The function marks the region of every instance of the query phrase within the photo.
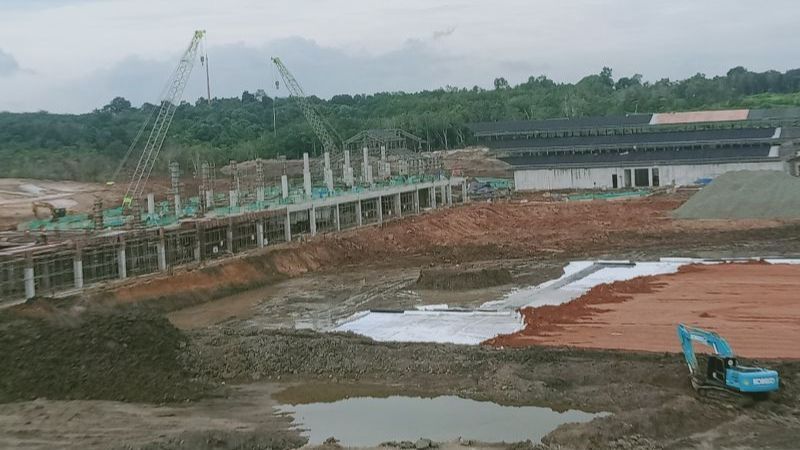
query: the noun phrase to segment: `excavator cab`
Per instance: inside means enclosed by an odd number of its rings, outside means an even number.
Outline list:
[[[714,380],[724,385],[726,384],[726,378],[727,370],[737,367],[737,362],[736,358],[727,358],[714,355],[710,355],[708,359],[706,376],[708,380]]]

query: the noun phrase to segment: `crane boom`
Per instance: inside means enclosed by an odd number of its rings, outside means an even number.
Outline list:
[[[319,115],[306,96],[302,88],[289,70],[278,57],[273,57],[272,61],[277,68],[290,94],[298,103],[304,116],[316,135],[322,143],[324,151],[334,154],[338,153],[336,142],[330,131],[330,125]]]
[[[205,35],[205,31],[197,30],[194,35],[188,47],[182,56],[175,70],[169,79],[160,99],[160,105],[145,143],[123,198],[123,206],[129,206],[134,199],[140,197],[152,171],[182,97],[185,87],[194,65],[200,44]],[[142,133],[140,132],[130,149],[135,148]]]

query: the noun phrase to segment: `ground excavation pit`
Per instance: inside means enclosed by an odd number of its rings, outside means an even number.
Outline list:
[[[726,338],[740,356],[753,358],[800,359],[800,300],[797,294],[800,289],[800,265],[756,263],[697,264],[680,267],[678,273],[643,277],[596,286],[579,298],[565,304],[522,309],[527,324],[523,331],[491,340],[492,345],[505,346],[547,345],[662,352],[681,352],[675,328],[681,322],[717,331]]]

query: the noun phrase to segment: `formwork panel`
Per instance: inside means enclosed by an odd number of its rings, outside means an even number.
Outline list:
[[[419,207],[422,211],[422,209],[426,209],[431,207],[430,198],[430,188],[419,189]]]
[[[4,300],[24,297],[25,290],[24,287],[24,277],[25,259],[22,257],[11,257],[0,261],[0,299]]]
[[[343,229],[351,228],[358,225],[358,220],[356,206],[356,202],[351,202],[347,203],[343,203],[339,205],[340,228]]]
[[[400,194],[401,202],[401,211],[402,215],[411,214],[415,213],[414,202],[414,192],[406,192]]]
[[[290,216],[291,234],[293,238],[310,233],[310,217],[309,210],[303,210],[299,211],[291,212]]]
[[[170,232],[165,234],[165,249],[166,263],[168,267],[173,267],[193,262],[195,259],[195,250],[197,242],[197,231],[193,230],[183,231]]]
[[[286,242],[286,235],[285,231],[286,221],[284,214],[279,216],[270,216],[265,219],[265,234],[269,245],[274,244]]]
[[[258,247],[257,228],[255,220],[239,223],[233,226],[233,252],[236,253],[256,248]]]
[[[335,214],[334,207],[326,206],[315,208],[316,226],[316,233],[324,233],[336,231]]]
[[[395,212],[394,208],[395,204],[395,198],[393,194],[389,196],[381,196],[382,217],[384,222],[388,221],[395,217]]]
[[[37,296],[51,296],[56,294],[57,292],[74,288],[74,251],[62,251],[36,255],[33,258],[34,276],[34,284]]]
[[[159,272],[158,261],[158,245],[159,240],[158,236],[143,236],[143,237],[126,241],[125,245],[126,271],[126,276],[137,276]]]
[[[118,278],[119,276],[119,268],[117,252],[117,246],[113,244],[105,244],[95,247],[87,247],[82,250],[81,256],[83,264],[83,276],[84,284],[87,285]]]
[[[212,259],[219,258],[226,255],[229,251],[228,247],[227,236],[228,226],[218,226],[203,229],[203,244],[201,250],[203,259]]]
[[[371,199],[361,200],[362,217],[362,223],[365,224],[377,223],[379,221],[378,210],[378,198]]]

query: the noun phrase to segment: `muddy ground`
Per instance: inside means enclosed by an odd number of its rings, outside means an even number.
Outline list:
[[[37,303],[2,312],[0,346],[5,360],[0,372],[0,447],[51,448],[296,448],[305,442],[289,425],[289,418],[272,414],[286,388],[308,395],[309,401],[330,401],[350,395],[453,395],[511,405],[530,405],[613,413],[588,423],[565,425],[550,433],[538,447],[551,449],[706,448],[795,448],[800,435],[800,362],[760,361],[780,372],[784,382],[780,393],[765,402],[749,404],[705,400],[692,393],[681,355],[539,347],[516,349],[430,344],[377,343],[362,337],[295,329],[311,326],[324,329],[338,318],[369,308],[407,308],[422,304],[448,303],[474,306],[516,288],[558,277],[564,264],[573,258],[650,259],[666,256],[724,257],[766,255],[800,256],[800,227],[779,223],[744,226],[698,224],[682,228],[661,214],[680,202],[670,198],[638,204],[653,215],[650,221],[618,214],[637,205],[571,205],[568,209],[546,204],[535,212],[540,221],[522,217],[530,242],[520,242],[513,223],[488,232],[468,221],[450,223],[437,216],[352,233],[344,238],[329,238],[236,260],[221,268],[197,270],[164,281],[134,281],[94,304],[81,298]],[[498,286],[458,291],[418,288],[419,268],[443,266],[509,270],[513,282]],[[481,205],[467,211],[471,219],[503,223],[516,211]],[[546,228],[554,213],[576,229]],[[596,211],[587,225],[571,215]],[[213,284],[232,278],[237,281],[215,292]],[[523,443],[499,447],[530,448],[538,443]],[[419,239],[400,239],[408,230]],[[247,284],[247,290],[234,290],[236,283]],[[465,447],[458,443],[445,443],[444,448]],[[457,239],[458,227],[468,239]],[[472,443],[471,448],[491,447]]]

